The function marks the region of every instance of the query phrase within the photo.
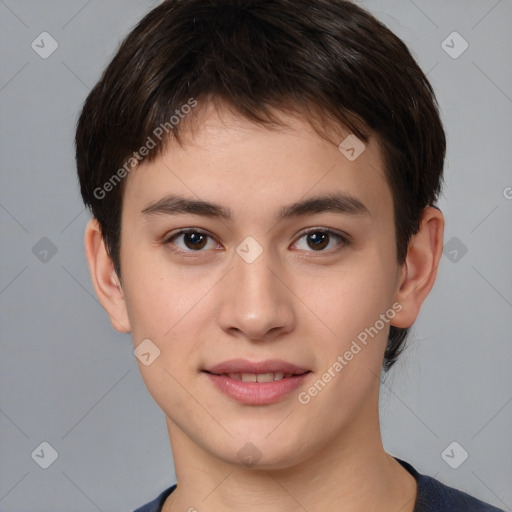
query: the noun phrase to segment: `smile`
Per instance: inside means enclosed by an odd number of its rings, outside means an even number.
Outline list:
[[[266,405],[278,402],[301,386],[308,377],[311,372],[309,371],[300,374],[296,374],[280,372],[271,372],[260,374],[243,373],[215,374],[207,372],[203,372],[216,389],[220,391],[237,402],[249,405]]]

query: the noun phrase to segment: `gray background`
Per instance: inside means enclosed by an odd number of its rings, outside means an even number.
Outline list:
[[[175,481],[171,453],[163,415],[145,388],[138,371],[130,336],[116,333],[94,295],[83,250],[83,231],[89,216],[81,203],[75,174],[73,144],[74,128],[80,106],[124,35],[155,2],[148,0],[0,0],[0,39],[3,55],[0,78],[1,162],[0,221],[2,228],[0,300],[2,326],[0,368],[0,510],[4,512],[129,511],[151,499]],[[446,216],[445,250],[435,288],[427,300],[402,359],[382,383],[381,415],[385,448],[391,453],[412,463],[419,470],[504,509],[512,511],[512,387],[510,378],[512,315],[512,171],[512,73],[510,63],[512,7],[511,0],[399,0],[369,1],[360,2],[406,41],[436,89],[448,138],[445,191],[440,205]],[[457,469],[452,469],[440,454],[455,440],[470,454]],[[56,51],[44,60],[30,45],[45,30],[59,43]],[[46,440],[58,453],[58,459],[45,470],[30,456]],[[457,59],[464,41],[449,35],[456,30],[470,46]]]

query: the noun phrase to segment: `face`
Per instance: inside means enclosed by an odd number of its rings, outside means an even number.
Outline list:
[[[161,354],[149,365],[138,363],[147,388],[166,415],[170,431],[178,431],[207,454],[240,465],[244,451],[253,450],[262,467],[284,468],[303,461],[327,447],[351,438],[357,428],[368,428],[376,422],[380,368],[393,314],[400,273],[396,258],[392,195],[384,176],[382,153],[373,138],[356,160],[349,160],[337,147],[318,136],[306,121],[281,114],[287,126],[268,130],[225,110],[220,115],[210,108],[204,111],[198,129],[189,131],[183,147],[171,143],[163,156],[134,170],[127,180],[124,198],[121,245],[122,286],[130,328],[136,348],[144,340],[151,340],[151,354],[157,347]],[[253,363],[278,360],[295,366],[295,375],[270,383],[240,383],[240,375],[216,376],[206,372],[215,366],[237,358]],[[339,129],[339,143],[350,133]],[[271,379],[281,378],[276,365]]]

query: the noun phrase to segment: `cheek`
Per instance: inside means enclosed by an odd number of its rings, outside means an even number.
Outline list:
[[[201,341],[211,326],[212,316],[212,290],[219,279],[214,273],[198,272],[199,267],[193,268],[189,267],[186,272],[171,266],[161,259],[148,257],[130,258],[125,266],[130,279],[125,285],[125,291],[128,314],[132,328],[132,336],[135,349],[143,340],[148,339],[155,344],[159,355],[149,367],[139,363],[140,372],[148,390],[158,403],[177,406],[188,398],[183,394],[182,384],[189,381],[193,372],[201,366],[202,358]]]
[[[205,294],[214,284],[213,280],[197,267],[193,268],[183,269],[168,263],[161,251],[142,251],[138,254],[134,253],[124,260],[125,273],[128,277],[125,282],[124,286],[127,308],[131,323],[134,341],[141,337],[153,337],[164,342],[181,330],[183,325],[192,321],[200,314],[198,306]]]
[[[145,266],[133,266],[142,270],[130,273],[132,277],[125,287],[127,308],[132,328],[132,337],[135,350],[145,340],[151,340],[150,351],[154,350],[157,357],[147,366],[139,359],[138,364],[141,376],[150,394],[159,405],[168,412],[184,405],[189,397],[182,386],[190,379],[190,368],[197,366],[197,337],[193,334],[191,329],[198,315],[204,316],[205,312],[201,310],[201,298],[205,293],[202,285],[191,287],[185,278],[178,275],[168,276],[159,266],[146,264]]]
[[[312,305],[311,309],[329,328],[333,336],[341,341],[354,337],[364,328],[374,324],[380,314],[385,312],[389,307],[393,292],[393,280],[389,278],[393,273],[376,260],[368,263],[363,262],[353,265],[349,268],[340,268],[338,272],[329,275],[317,282],[318,286],[308,286],[306,303]]]
[[[316,315],[328,326],[328,331],[319,321],[315,321],[315,332],[328,334],[316,336],[322,345],[322,350],[318,350],[320,376],[330,389],[317,403],[317,407],[325,400],[335,406],[339,396],[344,396],[346,410],[351,410],[367,393],[371,393],[378,382],[390,325],[395,312],[392,308],[395,272],[396,268],[393,262],[393,248],[375,247],[356,258],[351,259],[351,264],[344,267],[324,281],[324,286],[310,288],[308,298],[314,306]]]
[[[330,279],[329,284],[323,289],[315,288],[310,290],[308,298],[316,308],[314,312],[322,322],[315,320],[310,323],[313,338],[318,340],[317,348],[318,360],[316,380],[309,389],[305,389],[300,402],[311,417],[322,417],[329,409],[334,425],[340,425],[354,417],[362,404],[368,402],[367,398],[375,393],[379,386],[379,377],[389,329],[389,320],[393,317],[388,314],[388,321],[384,321],[380,318],[389,311],[394,312],[391,307],[392,289],[389,271],[385,272],[381,265],[365,265],[340,272],[337,279]]]

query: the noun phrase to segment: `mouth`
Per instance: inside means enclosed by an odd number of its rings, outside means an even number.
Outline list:
[[[238,380],[243,380],[244,375],[252,379],[254,375],[266,379],[264,382],[268,382],[270,378],[270,374],[272,374],[272,379],[277,376],[277,380],[290,376],[297,375],[302,375],[310,370],[289,362],[277,359],[260,361],[252,361],[245,359],[231,359],[204,369],[202,371],[216,375],[231,375]],[[254,382],[257,380],[250,380],[247,382]]]
[[[283,372],[273,372],[265,374],[230,374],[216,374],[208,372],[203,372],[213,386],[224,395],[240,404],[255,406],[263,406],[273,404],[291,397],[300,387],[306,385],[310,372],[309,370],[300,374],[288,374],[286,377]],[[277,380],[269,380],[274,378],[277,377]],[[240,375],[240,379],[236,378]]]
[[[277,381],[303,375],[311,372],[308,370],[298,373],[273,372],[261,373],[245,373],[238,372],[222,373],[218,373],[210,372],[205,370],[205,373],[210,373],[208,374],[228,377],[234,380],[245,382],[254,382],[265,383]]]
[[[254,362],[239,359],[227,361],[202,371],[217,388],[231,398],[240,403],[251,405],[266,405],[279,401],[304,384],[307,377],[312,371],[281,360],[270,360],[259,362]]]

